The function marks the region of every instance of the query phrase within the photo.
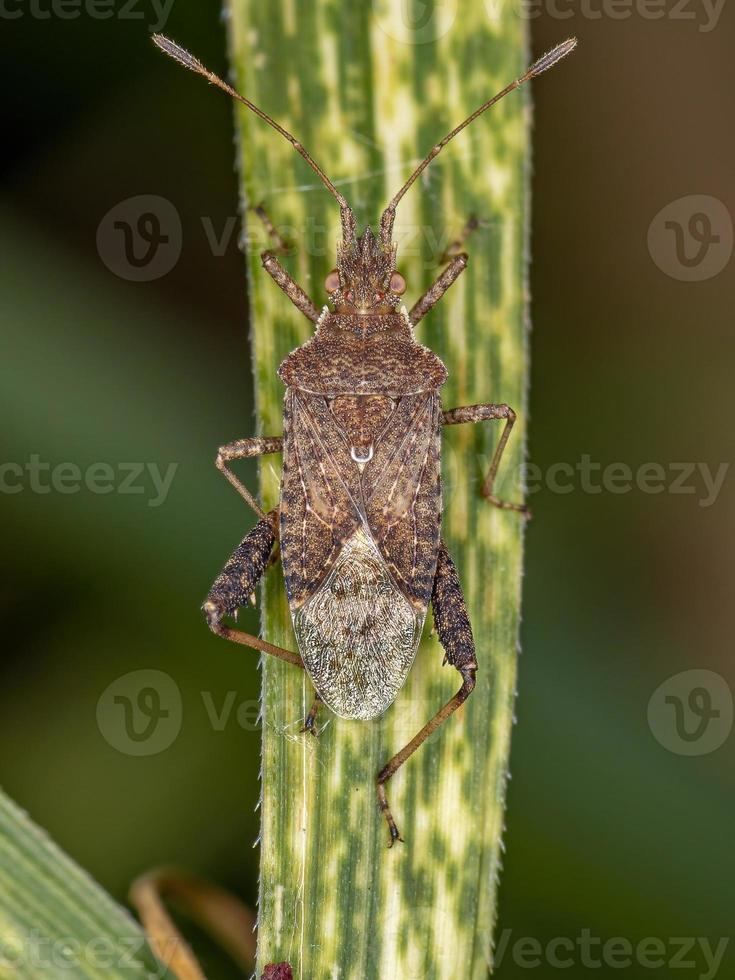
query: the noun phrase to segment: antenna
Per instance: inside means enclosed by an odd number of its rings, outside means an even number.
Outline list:
[[[346,200],[330,179],[296,138],[256,105],[247,99],[202,64],[198,59],[183,48],[163,35],[155,32],[151,37],[158,48],[185,67],[201,75],[252,111],[285,138],[308,164],[340,206],[344,242],[353,241],[355,233],[355,221],[353,213]]]
[[[559,61],[572,52],[577,45],[577,38],[571,38],[560,44],[543,56],[522,75],[500,92],[477,109],[431,149],[429,153],[413,172],[403,186],[392,199],[381,217],[381,236],[384,247],[390,244],[397,205],[415,181],[432,161],[451,140],[483,113],[496,104],[508,94],[555,65]]]

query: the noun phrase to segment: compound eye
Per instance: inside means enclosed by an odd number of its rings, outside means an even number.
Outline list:
[[[406,282],[402,275],[396,272],[392,276],[390,282],[390,291],[398,295],[402,295],[406,289]]]
[[[339,289],[340,284],[339,273],[337,269],[333,269],[327,276],[324,283],[327,293],[332,293]]]

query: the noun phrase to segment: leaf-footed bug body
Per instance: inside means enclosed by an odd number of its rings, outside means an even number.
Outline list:
[[[318,708],[323,703],[342,718],[372,719],[392,705],[411,668],[431,600],[435,626],[448,663],[462,676],[461,688],[377,774],[378,800],[390,829],[390,845],[401,838],[386,799],[385,783],[428,736],[464,702],[474,688],[477,666],[473,637],[456,569],[441,537],[440,435],[442,426],[498,419],[506,421],[481,491],[494,506],[525,513],[524,506],[499,500],[493,490],[496,473],[516,416],[506,404],[482,404],[442,411],[439,392],[448,372],[437,355],[414,340],[414,328],[465,269],[468,255],[459,251],[409,312],[401,301],[407,285],[397,270],[392,234],[397,205],[411,185],[451,139],[504,96],[561,60],[577,46],[574,38],[559,45],[436,144],[384,210],[377,236],[369,227],[358,237],[353,212],[333,183],[292,135],[172,41],[155,34],[153,40],[164,52],[235,97],[287,139],[311,167],[340,206],[342,238],[335,267],[324,284],[332,306],[320,311],[269,250],[262,255],[263,266],[298,309],[317,326],[312,338],[285,358],[277,372],[286,386],[283,437],[246,438],[220,448],[216,464],[261,518],[235,551],[214,584],[203,606],[210,628],[219,635],[276,656],[308,671],[317,695],[303,729],[312,733]],[[223,624],[223,620],[251,598],[278,541],[299,655]],[[227,465],[232,460],[283,452],[280,504],[267,515]],[[262,213],[274,238],[278,235]]]

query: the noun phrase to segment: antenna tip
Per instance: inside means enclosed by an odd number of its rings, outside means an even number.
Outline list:
[[[201,73],[204,72],[204,68],[200,61],[183,48],[162,34],[158,33],[153,33],[152,39],[156,46],[166,54],[184,66],[193,71]]]
[[[578,42],[576,38],[570,38],[555,47],[544,55],[530,68],[524,77],[525,80],[535,77],[549,69],[572,52],[577,46]]]

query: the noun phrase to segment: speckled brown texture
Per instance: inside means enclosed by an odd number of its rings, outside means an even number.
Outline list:
[[[389,418],[373,433],[372,458],[361,467],[352,457],[349,436],[331,409],[329,399],[289,389],[285,402],[284,424],[285,432],[280,511],[281,550],[287,591],[292,608],[298,608],[310,597],[330,570],[342,547],[362,523],[366,527],[407,599],[418,609],[426,609],[431,592],[441,519],[441,493],[439,447],[440,406],[437,394],[407,396],[397,400]]]
[[[437,565],[431,600],[435,626],[440,641],[445,651],[445,661],[458,669],[476,666],[475,650],[472,630],[467,611],[456,568],[442,540],[439,548]]]
[[[345,435],[350,445],[361,451],[356,454],[362,458],[366,456],[375,439],[375,433],[379,433],[396,408],[396,401],[390,397],[378,394],[374,395],[339,395],[331,401],[331,412]]]
[[[443,364],[435,354],[417,343],[405,314],[361,315],[328,314],[322,317],[315,337],[284,360],[279,373],[288,386],[285,399],[283,462],[280,509],[281,554],[288,596],[301,655],[316,687],[332,710],[345,717],[374,717],[392,703],[413,660],[431,595],[439,541],[441,514],[440,450],[441,409],[438,391],[447,374]]]
[[[219,620],[224,616],[234,614],[239,607],[246,604],[257,585],[266,567],[276,539],[276,512],[272,511],[249,532],[235,550],[212,586],[204,604],[205,611],[210,621],[213,617]]]
[[[369,312],[388,313],[400,306],[400,297],[390,290],[391,278],[395,270],[396,248],[391,243],[385,248],[375,237],[369,225],[358,239],[353,236],[345,239],[338,248],[338,269],[339,287],[332,292],[331,298],[338,311],[349,313],[365,313]]]
[[[328,313],[320,321],[319,327],[313,338],[285,358],[279,368],[278,374],[287,386],[332,397],[341,394],[381,394],[392,397],[436,390],[446,381],[447,373],[444,364],[435,353],[415,341],[407,318],[400,314],[352,316]]]

